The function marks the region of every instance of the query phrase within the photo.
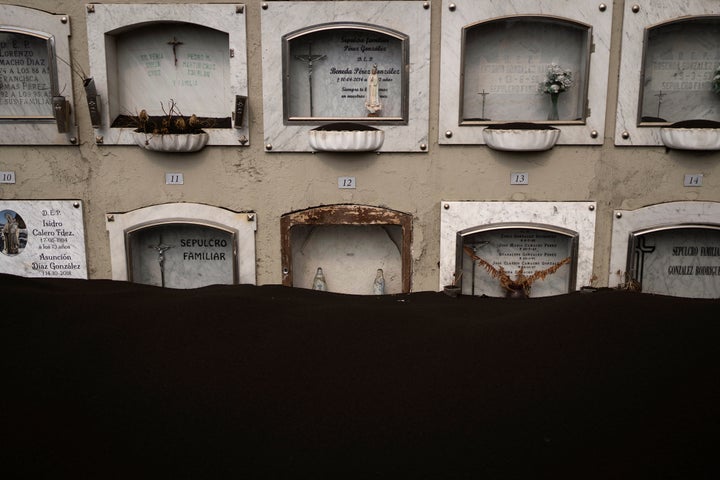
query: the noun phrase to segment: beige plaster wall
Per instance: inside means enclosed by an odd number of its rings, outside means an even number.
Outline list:
[[[89,278],[111,278],[109,247],[104,215],[167,202],[198,202],[240,211],[257,212],[257,284],[282,283],[280,256],[280,215],[293,211],[324,204],[353,203],[382,206],[414,215],[413,267],[413,291],[438,289],[439,234],[439,205],[441,200],[508,201],[598,201],[594,274],[600,287],[608,277],[613,209],[633,209],[662,202],[686,200],[720,201],[720,153],[667,151],[662,147],[615,147],[613,139],[620,53],[623,1],[615,1],[605,141],[601,147],[559,146],[548,152],[528,155],[498,152],[483,146],[439,146],[437,142],[440,65],[440,35],[441,1],[432,2],[432,39],[429,144],[428,153],[364,154],[347,157],[330,154],[265,153],[263,147],[263,127],[260,28],[261,0],[247,0],[245,6],[248,36],[250,147],[209,147],[194,155],[169,156],[147,152],[133,146],[96,146],[79,77],[73,86],[76,101],[75,112],[79,128],[79,146],[55,147],[0,146],[0,171],[16,171],[17,184],[0,186],[0,199],[80,199],[84,201]],[[85,18],[85,2],[37,0],[11,1],[0,1],[70,15],[72,32],[70,41],[73,59],[89,72]],[[703,173],[703,186],[696,189],[682,186],[685,173]],[[182,172],[186,180],[183,186],[165,186],[165,172]],[[510,186],[510,172],[529,172],[530,185]],[[356,176],[356,190],[338,190],[337,176]],[[194,3],[179,1],[154,3]]]

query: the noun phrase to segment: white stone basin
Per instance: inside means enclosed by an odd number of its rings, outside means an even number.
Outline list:
[[[677,126],[664,127],[660,129],[660,135],[664,145],[669,148],[685,150],[720,150],[720,124],[718,128],[704,128],[682,127],[680,122]]]
[[[201,150],[208,142],[209,138],[209,134],[205,133],[189,134],[148,134],[141,132],[133,132],[133,137],[136,143],[143,148],[153,151],[180,153],[193,152]]]
[[[493,149],[503,151],[542,151],[551,149],[556,143],[560,134],[560,130],[554,127],[540,128],[515,128],[509,123],[506,128],[484,128],[483,135],[486,144]]]
[[[359,126],[357,130],[346,124],[337,124],[317,128],[309,131],[309,143],[311,148],[316,151],[345,152],[355,152],[376,151],[381,147],[384,141],[384,131],[369,127]]]

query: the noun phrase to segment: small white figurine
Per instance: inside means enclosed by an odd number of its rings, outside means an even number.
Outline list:
[[[382,269],[378,269],[373,285],[373,295],[384,295],[385,291],[385,282]]]
[[[320,291],[327,291],[327,286],[323,271],[321,267],[318,267],[313,282],[312,289]]]
[[[365,106],[369,112],[368,116],[379,116],[378,112],[383,108],[379,100],[379,81],[377,73],[377,65],[373,65],[371,72],[367,80],[367,90]]]

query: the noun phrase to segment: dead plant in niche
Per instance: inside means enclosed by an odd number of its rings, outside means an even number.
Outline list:
[[[492,278],[499,280],[500,286],[505,290],[507,298],[529,298],[531,287],[535,281],[542,280],[556,272],[559,268],[571,261],[571,257],[567,257],[547,268],[543,270],[539,270],[528,276],[525,275],[522,266],[517,272],[514,279],[505,271],[504,267],[500,266],[496,267],[477,255],[469,246],[464,246],[463,249],[470,258],[484,268],[489,273]]]

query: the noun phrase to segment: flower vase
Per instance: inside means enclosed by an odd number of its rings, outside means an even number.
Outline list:
[[[559,93],[550,93],[551,101],[551,109],[549,114],[546,120],[559,120],[558,103]]]

